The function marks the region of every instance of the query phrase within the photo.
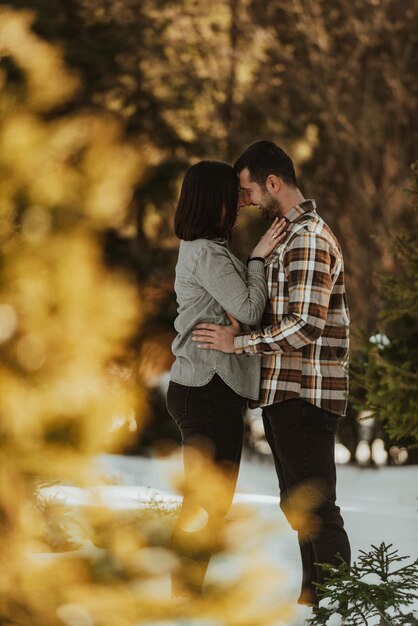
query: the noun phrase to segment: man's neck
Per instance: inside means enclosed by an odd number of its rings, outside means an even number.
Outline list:
[[[294,189],[288,189],[283,192],[280,202],[282,209],[282,215],[285,216],[291,209],[305,200],[303,195],[298,188]]]

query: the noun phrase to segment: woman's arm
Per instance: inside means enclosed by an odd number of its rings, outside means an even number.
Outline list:
[[[245,280],[235,267],[226,249],[214,242],[206,241],[197,261],[194,271],[195,276],[201,286],[229,313],[242,323],[252,325],[257,324],[261,319],[267,300],[268,295],[264,269],[264,258],[270,254],[284,236],[284,223],[275,220],[254,249],[252,255],[261,257],[261,261],[253,258],[248,265]]]
[[[221,305],[224,310],[229,312],[242,323],[251,325],[255,324],[261,319],[267,300],[267,287],[264,272],[264,261],[252,261],[247,268],[247,283],[235,267],[226,250],[221,246],[208,241],[200,254],[195,267],[194,274],[199,284]]]

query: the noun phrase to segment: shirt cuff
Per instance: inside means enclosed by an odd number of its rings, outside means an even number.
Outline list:
[[[248,334],[246,335],[239,335],[234,338],[234,351],[237,355],[250,354],[250,350],[249,345],[250,335]]]
[[[264,265],[265,263],[265,258],[261,257],[247,257],[246,265],[247,263],[247,266],[250,262],[257,261],[261,261]]]
[[[258,258],[253,258],[250,263],[249,261],[247,267],[247,273],[258,274],[265,274],[265,264],[264,259]]]

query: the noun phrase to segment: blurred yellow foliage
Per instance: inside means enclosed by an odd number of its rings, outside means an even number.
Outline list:
[[[27,88],[27,103],[34,111],[45,111],[67,100],[78,86],[78,79],[64,67],[60,51],[35,35],[30,29],[34,20],[34,14],[30,12],[17,12],[8,8],[1,8],[0,13],[0,43],[2,54],[12,55],[16,63],[26,74]],[[20,133],[19,138],[24,137]]]
[[[205,594],[191,598],[171,598],[166,578],[180,569],[179,556],[169,547],[173,516],[162,506],[138,505],[138,510],[126,512],[111,507],[96,486],[106,489],[92,461],[97,453],[118,448],[145,411],[144,400],[126,356],[126,343],[139,327],[143,312],[137,289],[116,271],[106,267],[102,257],[101,236],[105,229],[122,223],[135,186],[147,167],[146,151],[140,153],[122,139],[123,130],[116,119],[86,112],[54,115],[57,108],[70,99],[80,83],[64,66],[60,52],[30,31],[33,15],[4,8],[0,12],[0,53],[20,70],[21,78],[8,82],[5,70],[1,76],[3,87],[0,97],[0,471],[0,622],[18,626],[125,626],[181,617],[212,620],[232,626],[269,625],[280,616],[288,616],[289,609],[274,603],[260,604],[267,574],[272,581],[272,573],[255,560],[232,580],[210,586]],[[223,484],[219,474],[202,456],[196,461],[196,486],[199,507],[223,501]],[[44,487],[54,481],[82,488],[85,504],[69,507],[45,495]],[[205,541],[214,552],[227,549],[228,541],[219,519],[219,528],[212,527]],[[198,528],[192,525],[184,530],[192,535]],[[248,536],[257,531],[248,527]]]

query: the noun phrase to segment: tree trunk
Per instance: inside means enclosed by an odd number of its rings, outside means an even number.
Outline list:
[[[230,62],[228,79],[226,91],[225,106],[225,122],[227,142],[226,151],[226,157],[230,162],[234,156],[234,132],[235,104],[234,100],[236,84],[238,45],[238,6],[239,0],[229,0],[230,16],[229,42],[230,46]]]

